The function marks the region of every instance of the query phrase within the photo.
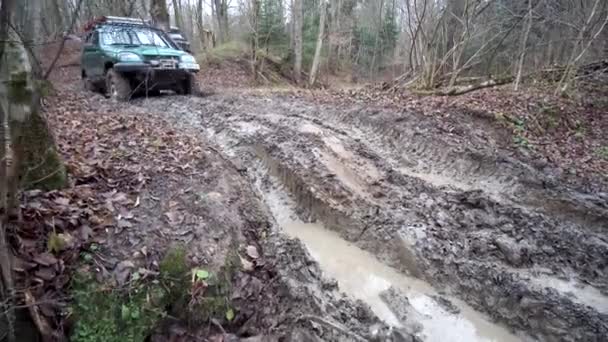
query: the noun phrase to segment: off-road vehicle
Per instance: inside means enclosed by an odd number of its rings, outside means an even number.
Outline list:
[[[191,49],[189,41],[184,37],[184,35],[178,27],[172,26],[171,26],[169,31],[168,32],[169,37],[175,42],[180,49],[187,52],[191,52]]]
[[[116,17],[101,17],[93,20],[85,26],[85,40],[81,60],[81,75],[86,89],[94,91],[101,91],[111,98],[124,101],[130,99],[133,94],[140,93],[152,94],[158,93],[162,90],[172,90],[179,94],[193,94],[198,92],[198,87],[195,75],[200,69],[194,57],[190,54],[180,49],[165,32],[152,26],[149,22],[140,19]]]

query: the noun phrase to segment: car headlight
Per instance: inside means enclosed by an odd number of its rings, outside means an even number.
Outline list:
[[[186,63],[196,63],[196,59],[191,55],[187,54],[186,55],[182,55],[180,59],[181,59],[181,62]]]
[[[134,53],[128,52],[122,52],[118,54],[118,59],[122,62],[141,62],[142,60],[142,58],[138,55]]]

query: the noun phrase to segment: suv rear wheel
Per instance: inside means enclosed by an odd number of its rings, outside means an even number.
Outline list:
[[[106,78],[106,92],[108,97],[115,100],[122,101],[128,101],[132,95],[132,91],[129,79],[117,72],[113,68],[107,69]]]

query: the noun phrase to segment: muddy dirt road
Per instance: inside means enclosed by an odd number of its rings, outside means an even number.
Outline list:
[[[301,99],[278,95],[233,94],[202,97],[165,96],[134,100],[131,104],[173,122],[184,131],[196,132],[239,167],[267,206],[278,224],[287,235],[300,238],[326,275],[337,280],[341,291],[366,302],[380,319],[429,341],[542,340],[601,341],[608,335],[608,198],[605,193],[584,193],[571,189],[549,174],[487,146],[473,137],[464,142],[429,126],[406,113],[391,113],[365,106],[344,106],[316,105]]]

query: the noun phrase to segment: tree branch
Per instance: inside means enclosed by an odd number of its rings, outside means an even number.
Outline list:
[[[76,8],[74,12],[70,26],[68,29],[67,34],[66,33],[61,41],[59,48],[53,60],[43,77],[44,80],[47,80],[52,72],[55,66],[63,51],[68,34],[72,33],[73,28],[77,20],[83,0],[79,0]]]

